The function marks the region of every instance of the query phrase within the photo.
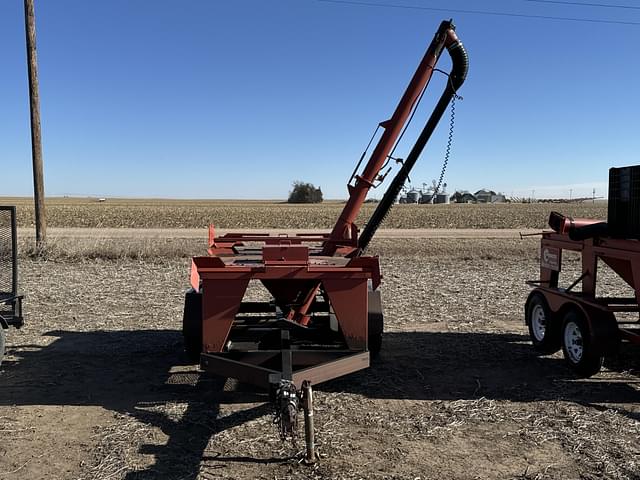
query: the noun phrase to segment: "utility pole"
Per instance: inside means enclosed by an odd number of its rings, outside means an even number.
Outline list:
[[[36,234],[36,245],[38,249],[44,246],[46,238],[46,221],[44,197],[44,182],[42,152],[39,92],[36,45],[34,0],[24,0],[26,41],[29,84],[30,110],[32,154]]]

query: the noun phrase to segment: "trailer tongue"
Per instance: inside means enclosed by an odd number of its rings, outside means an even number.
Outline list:
[[[308,402],[311,394],[301,395],[298,391],[304,381],[310,393],[310,386],[369,367],[370,355],[380,351],[383,320],[379,289],[381,277],[378,257],[364,255],[365,250],[396,198],[451,100],[465,80],[468,67],[468,57],[451,21],[445,21],[441,24],[391,118],[379,124],[383,132],[361,174],[357,174],[359,162],[348,184],[349,198],[331,233],[307,235],[229,234],[217,237],[212,225],[209,231],[209,256],[193,257],[191,272],[191,289],[186,295],[183,328],[186,350],[189,357],[208,372],[267,388],[279,394],[277,404],[283,406],[278,418],[290,418],[290,410]],[[355,221],[370,189],[382,181],[388,172],[381,173],[391,158],[391,154],[429,82],[441,54],[446,48],[453,62],[446,87],[413,147],[360,236]],[[250,281],[259,281],[271,295],[271,301],[243,301]]]

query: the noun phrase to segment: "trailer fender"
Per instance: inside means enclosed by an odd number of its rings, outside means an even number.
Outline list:
[[[565,302],[557,313],[561,319],[571,309],[578,311],[586,320],[589,327],[590,336],[592,341],[596,344],[603,354],[608,355],[615,354],[618,350],[620,342],[620,336],[619,331],[615,317],[612,313],[596,307],[587,304],[576,302]]]
[[[585,304],[584,309],[592,337],[600,346],[604,355],[611,355],[618,352],[621,339],[618,327],[614,314]]]

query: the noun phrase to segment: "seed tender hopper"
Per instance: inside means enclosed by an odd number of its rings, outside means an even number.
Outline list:
[[[380,292],[381,275],[378,257],[364,254],[374,234],[396,199],[410,172],[448,106],[465,79],[468,67],[468,57],[451,21],[443,21],[390,119],[378,124],[382,132],[362,172],[358,172],[367,152],[363,153],[348,183],[349,197],[332,231],[319,234],[228,233],[219,237],[210,225],[208,255],[192,258],[190,289],[186,294],[183,327],[186,353],[195,362],[199,361],[203,370],[263,387],[282,390],[283,381],[297,389],[306,381],[315,384],[369,367],[370,358],[381,349],[383,319]],[[411,119],[444,50],[451,56],[451,69],[444,90],[407,157],[403,160],[392,157],[392,152]],[[361,234],[354,222],[370,190],[384,180],[391,160],[402,164]],[[251,281],[261,282],[271,296],[271,301],[248,301],[243,299]]]

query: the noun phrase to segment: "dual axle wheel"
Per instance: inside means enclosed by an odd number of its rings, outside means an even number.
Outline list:
[[[552,354],[562,349],[565,361],[576,374],[582,377],[588,377],[597,373],[601,369],[604,359],[604,352],[601,344],[592,333],[589,323],[583,314],[576,308],[567,309],[563,315],[554,315],[551,311],[545,298],[541,293],[537,292],[531,296],[526,309],[526,321],[534,348],[542,354]]]

